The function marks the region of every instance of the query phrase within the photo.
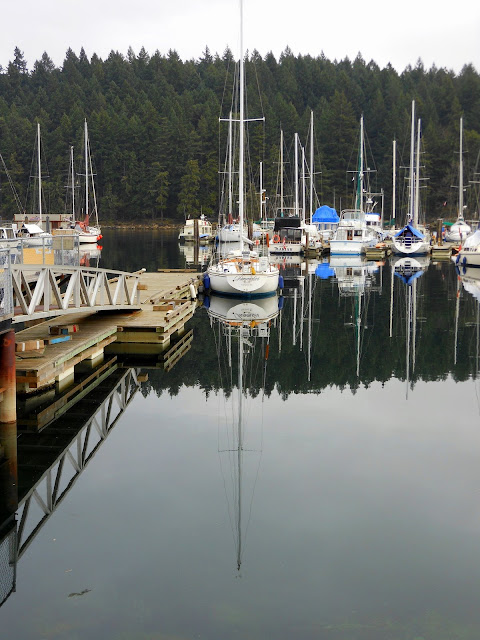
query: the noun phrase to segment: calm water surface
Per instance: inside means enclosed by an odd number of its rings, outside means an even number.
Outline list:
[[[191,347],[169,372],[151,362],[146,382],[125,388],[130,401],[104,441],[17,561],[16,587],[0,608],[1,637],[20,639],[219,639],[451,640],[480,639],[480,389],[477,375],[479,340],[477,284],[467,273],[459,279],[452,264],[424,263],[422,273],[393,275],[392,262],[363,264],[338,260],[330,264],[282,265],[287,285],[282,300],[263,306],[244,331],[222,321],[234,306],[207,299],[188,326],[194,337]],[[100,266],[130,270],[188,266],[173,234],[105,231]],[[19,491],[25,493],[42,472],[50,450],[70,428],[92,414],[115,385],[109,377],[102,387],[45,430],[49,435],[35,452],[24,434],[18,440]],[[8,592],[8,572],[2,559],[3,594]],[[31,500],[32,517],[41,514],[41,500]],[[116,381],[129,370],[118,370]],[[110,410],[119,411],[117,399]]]

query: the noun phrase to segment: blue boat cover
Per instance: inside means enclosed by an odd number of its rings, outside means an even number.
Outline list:
[[[327,223],[334,224],[338,223],[340,219],[335,209],[330,207],[326,205],[323,205],[316,210],[312,218],[312,223]]]
[[[331,268],[328,262],[323,262],[319,264],[318,264],[315,271],[315,275],[320,278],[323,279],[327,279],[335,275],[335,271]]]
[[[398,237],[404,234],[408,231],[409,231],[416,237],[420,239],[424,238],[423,234],[419,231],[410,223],[409,223],[394,236]]]
[[[419,277],[423,274],[423,270],[419,270],[415,271],[412,271],[414,272],[408,274],[404,274],[400,272],[394,271],[394,275],[402,280],[406,285],[410,286],[413,282],[413,281]]]

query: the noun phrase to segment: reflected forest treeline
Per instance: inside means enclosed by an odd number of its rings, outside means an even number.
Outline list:
[[[417,317],[415,331],[415,346],[410,345],[410,365],[407,373],[407,301],[409,287],[395,276],[392,321],[392,337],[390,337],[391,284],[392,272],[387,262],[376,275],[377,281],[383,280],[377,290],[367,292],[361,297],[339,295],[337,283],[334,279],[322,280],[312,277],[312,306],[309,338],[308,281],[306,277],[303,323],[300,318],[301,302],[297,296],[297,317],[295,330],[293,295],[287,292],[280,320],[271,331],[265,377],[262,365],[265,361],[266,341],[257,339],[251,358],[247,388],[249,395],[278,393],[286,400],[290,394],[320,393],[331,386],[353,392],[374,383],[386,383],[393,378],[403,381],[409,380],[409,387],[413,388],[417,382],[443,380],[450,376],[457,382],[478,377],[478,352],[480,345],[478,301],[460,287],[459,319],[456,324],[457,273],[450,264],[431,265],[418,280],[416,301]],[[237,364],[233,358],[231,375],[225,376],[224,362],[227,357],[225,343],[214,342],[205,309],[199,308],[188,326],[195,331],[191,351],[168,373],[150,368],[148,382],[142,385],[141,393],[146,396],[151,392],[177,395],[182,386],[202,388],[208,394],[222,390],[229,394],[237,385]],[[360,312],[359,333],[355,324]],[[357,337],[359,362],[357,376]],[[303,340],[299,336],[303,324]],[[308,369],[310,348],[310,374]]]
[[[229,115],[235,63],[232,52],[227,49],[222,56],[210,54],[208,47],[198,60],[182,61],[174,50],[166,54],[128,51],[127,56],[112,51],[106,60],[68,50],[63,65],[57,69],[47,53],[30,65],[17,47],[7,68],[0,69],[0,153],[28,214],[28,184],[32,169],[36,120],[42,124],[44,191],[48,210],[55,214],[64,211],[70,145],[80,159],[83,121],[87,117],[97,180],[101,221],[150,222],[163,218],[183,219],[184,215],[203,213],[217,218],[219,192],[219,169],[225,156],[218,139],[225,139],[227,126],[218,119]],[[346,171],[355,168],[359,117],[363,112],[377,190],[385,189],[387,215],[390,208],[393,139],[397,139],[398,166],[407,164],[408,158],[411,99],[416,100],[423,131],[425,174],[428,178],[427,219],[455,216],[455,199],[450,185],[455,184],[459,117],[464,116],[467,173],[472,174],[480,147],[480,76],[471,65],[466,65],[459,74],[443,69],[425,69],[421,61],[399,74],[395,69],[364,61],[359,53],[355,60],[330,61],[323,56],[296,56],[287,48],[277,60],[271,52],[263,57],[255,51],[247,55],[246,73],[249,117],[265,116],[265,123],[249,124],[252,168],[264,161],[264,183],[273,208],[278,179],[280,129],[284,130],[287,158],[296,131],[306,145],[311,109],[315,119],[315,144],[316,190],[320,204],[338,205],[351,195],[351,178]],[[2,166],[0,170],[0,217],[9,219],[18,210]],[[250,181],[258,189],[258,175],[251,174]],[[477,205],[467,207],[472,216]]]

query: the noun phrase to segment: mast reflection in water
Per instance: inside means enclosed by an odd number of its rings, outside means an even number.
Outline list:
[[[233,360],[237,360],[237,389],[228,398],[224,390],[225,431],[219,434],[220,440],[225,439],[227,444],[223,450],[219,443],[219,452],[230,453],[230,462],[231,496],[228,495],[226,476],[227,471],[222,468],[229,507],[230,520],[235,539],[237,571],[240,575],[245,539],[251,514],[254,490],[259,469],[263,438],[263,414],[259,422],[258,416],[251,415],[246,405],[249,395],[248,382],[252,383],[255,375],[260,376],[260,394],[264,391],[265,375],[269,352],[271,331],[279,314],[282,299],[277,295],[253,301],[235,300],[215,296],[205,299],[211,326],[215,334],[215,341],[220,370],[234,385]],[[245,524],[243,511],[244,487],[244,463],[243,459],[245,450],[258,455],[258,466],[255,473],[247,521]],[[252,448],[252,441],[257,443],[256,448]],[[246,416],[248,416],[250,424],[246,424]]]

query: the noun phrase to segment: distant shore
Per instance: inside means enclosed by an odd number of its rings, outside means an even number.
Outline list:
[[[127,222],[123,221],[121,222],[109,221],[101,222],[101,227],[104,228],[129,229],[152,229],[173,230],[177,230],[182,226],[182,222],[177,222],[170,220],[164,220],[163,222],[159,221],[142,221],[144,222],[137,221]]]

